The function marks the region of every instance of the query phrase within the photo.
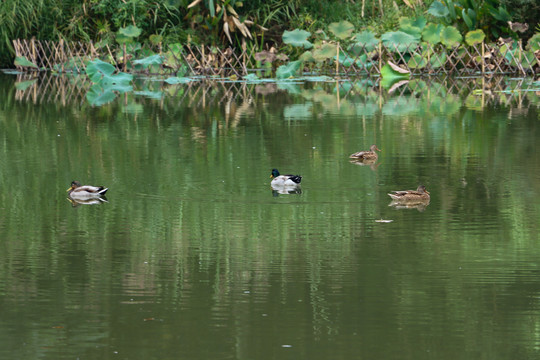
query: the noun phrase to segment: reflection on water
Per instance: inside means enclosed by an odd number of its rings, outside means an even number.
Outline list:
[[[135,82],[136,93],[123,94],[100,108],[86,103],[86,83],[75,78],[39,78],[23,84],[3,75],[0,84],[0,208],[0,292],[3,305],[0,309],[0,357],[14,359],[132,358],[248,359],[316,358],[439,359],[474,358],[537,358],[539,297],[538,240],[540,155],[535,150],[540,138],[538,123],[538,95],[533,91],[509,91],[534,86],[531,81],[496,78],[489,94],[476,91],[486,85],[479,79],[412,80],[389,93],[370,80],[329,83],[318,82],[261,84],[211,82],[166,86],[159,82]],[[75,178],[109,186],[109,202],[97,207],[65,202],[65,184]],[[431,194],[429,206],[408,211],[389,206],[387,193],[406,184],[425,184]],[[271,188],[268,172],[276,164],[303,174],[301,193]],[[350,164],[348,155],[375,143],[384,150],[375,164]]]

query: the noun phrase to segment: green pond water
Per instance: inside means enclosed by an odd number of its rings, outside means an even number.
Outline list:
[[[536,359],[540,357],[540,102],[538,92],[524,90],[531,81],[503,78],[490,83],[477,79],[417,80],[389,92],[365,80],[356,82],[238,83],[218,80],[168,86],[156,80],[136,80],[134,93],[122,94],[101,106],[91,106],[85,95],[90,85],[78,78],[45,77],[32,79],[0,74],[0,359]],[[66,191],[72,180],[109,187],[105,202],[92,205],[70,201]],[[432,193],[429,206],[408,208],[391,207],[388,191],[415,189],[421,183]],[[272,190],[269,177],[272,169],[303,175],[301,190],[293,193]],[[374,143],[381,149],[377,163],[363,166],[349,161],[350,153],[368,149]]]

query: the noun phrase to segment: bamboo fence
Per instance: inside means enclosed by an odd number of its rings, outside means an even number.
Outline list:
[[[255,50],[198,46],[183,46],[179,49],[158,47],[154,49],[146,47],[128,51],[125,46],[113,48],[106,46],[97,47],[91,42],[40,41],[35,39],[13,41],[17,58],[27,60],[16,62],[17,69],[21,71],[55,71],[61,73],[73,72],[78,73],[84,72],[89,61],[99,59],[114,64],[119,71],[125,71],[134,73],[175,74],[182,70],[188,75],[223,77],[234,75],[240,78],[253,71],[263,70],[255,59]],[[365,48],[355,51],[355,56],[348,55],[346,59],[339,59],[339,53],[347,50],[338,48],[336,59],[329,59],[315,68],[315,64],[306,62],[305,66],[322,74],[349,77],[379,75],[383,66],[390,62],[397,65],[405,72],[421,75],[441,74],[466,75],[491,74],[517,74],[526,75],[533,74],[540,69],[540,51],[532,56],[525,56],[520,42],[518,50],[508,46],[501,46],[483,43],[471,46],[462,44],[449,50],[441,45],[426,44],[410,46],[405,48],[389,48],[380,43],[377,49],[369,51]],[[134,61],[153,54],[160,54],[166,60],[158,67],[142,68]],[[275,62],[274,68],[284,62]],[[413,60],[415,56],[420,62]]]

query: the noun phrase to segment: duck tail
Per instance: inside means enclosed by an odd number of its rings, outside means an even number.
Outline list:
[[[103,186],[100,186],[98,190],[98,194],[101,195],[105,195],[105,194],[108,190],[108,188],[104,188]]]
[[[302,178],[303,177],[298,175],[294,175],[289,178],[289,179],[296,183],[296,184],[300,184]]]

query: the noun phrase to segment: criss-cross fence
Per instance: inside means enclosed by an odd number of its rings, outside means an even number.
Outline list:
[[[102,46],[98,47],[92,43],[31,40],[13,40],[16,56],[15,66],[22,71],[35,71],[50,70],[60,72],[84,72],[89,61],[99,59],[115,65],[118,70],[135,73],[170,74],[178,74],[212,76],[244,76],[251,72],[268,68],[261,69],[261,62],[268,61],[271,57],[276,58],[274,53],[257,62],[257,54],[254,49],[221,48],[206,46],[183,45],[129,48],[125,45],[117,47]],[[440,44],[436,45],[427,44],[406,46],[385,46],[380,42],[377,47],[369,49],[363,48],[348,51],[337,46],[336,56],[317,62],[305,61],[304,66],[322,74],[349,77],[379,75],[385,65],[391,63],[396,70],[420,75],[431,74],[455,74],[459,75],[484,74],[532,74],[540,69],[540,51],[533,53],[522,48],[520,43],[510,44],[493,44],[461,45],[449,49]],[[156,55],[160,55],[160,61],[150,63],[145,60]],[[283,64],[283,60],[274,60],[274,67]]]

